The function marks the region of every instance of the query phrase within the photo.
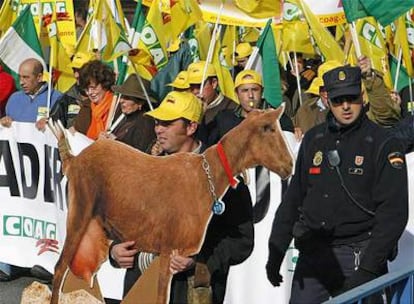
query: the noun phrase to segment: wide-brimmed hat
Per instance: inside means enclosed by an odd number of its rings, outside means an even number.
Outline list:
[[[146,98],[143,90],[141,85],[140,84],[136,74],[132,74],[128,76],[128,77],[122,85],[116,85],[112,86],[112,90],[116,93],[137,98],[141,101],[146,103]],[[143,84],[147,93],[149,96],[151,102],[156,103],[157,101],[151,96],[150,95],[150,83],[147,79],[142,79]]]
[[[168,94],[157,108],[153,110],[146,113],[145,114],[162,121],[170,121],[175,120],[180,118],[184,118],[194,122],[200,122],[202,115],[202,101],[193,94],[189,92],[172,91]]]

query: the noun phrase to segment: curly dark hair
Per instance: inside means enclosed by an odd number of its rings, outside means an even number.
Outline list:
[[[86,90],[92,81],[97,84],[101,84],[105,90],[111,90],[112,85],[114,85],[115,81],[115,74],[112,68],[106,64],[98,60],[94,60],[87,63],[80,69],[79,74],[79,85],[81,89]]]

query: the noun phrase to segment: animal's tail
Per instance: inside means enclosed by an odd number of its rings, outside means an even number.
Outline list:
[[[56,122],[51,119],[49,119],[48,124],[49,127],[52,132],[56,137],[58,141],[58,147],[61,160],[63,164],[63,171],[65,172],[70,162],[70,160],[74,158],[69,142],[66,136],[66,131],[60,120]]]

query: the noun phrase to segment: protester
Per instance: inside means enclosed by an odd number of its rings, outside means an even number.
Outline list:
[[[266,267],[268,279],[275,286],[279,286],[283,277],[279,274],[281,263],[293,237],[299,253],[292,284],[290,303],[321,303],[336,295],[383,275],[387,272],[387,260],[393,260],[397,253],[397,243],[405,227],[408,217],[408,198],[407,171],[402,143],[397,139],[389,136],[387,131],[369,120],[364,111],[361,93],[361,71],[359,67],[344,66],[336,68],[324,74],[323,79],[328,94],[330,111],[326,122],[313,128],[306,133],[301,145],[295,168],[295,173],[280,206],[276,213],[269,241],[269,257]],[[371,300],[375,303],[383,303],[381,295],[374,295]]]
[[[208,64],[204,61],[200,61],[195,63],[190,64],[187,70],[188,72],[188,81],[190,85],[191,91],[195,95],[200,97],[203,103],[204,110],[204,114],[198,130],[197,137],[203,142],[208,145],[213,141],[208,137],[214,127],[214,118],[220,111],[228,109],[235,109],[237,105],[234,101],[224,96],[220,91],[216,70],[212,64]],[[203,81],[203,90],[200,92],[202,82]],[[203,76],[206,78],[203,80]]]
[[[106,131],[109,114],[113,99],[113,93],[110,89],[115,82],[115,75],[111,67],[98,60],[94,60],[87,63],[80,69],[79,82],[80,89],[85,91],[90,101],[90,104],[84,103],[81,108],[74,122],[73,126],[75,130],[85,134],[91,139],[96,140],[101,132]]]
[[[317,77],[314,78],[308,90],[306,91],[307,95],[304,96],[303,104],[298,109],[293,119],[295,127],[300,129],[299,133],[303,134],[313,127],[325,121],[328,110],[328,99],[326,90],[323,81],[323,75],[328,71],[341,65],[338,61],[330,60],[321,64],[318,68]]]
[[[6,106],[6,116],[1,119],[0,122],[4,127],[10,127],[13,121],[24,122],[29,122],[36,123],[36,127],[40,130],[44,130],[45,124],[43,118],[47,118],[51,107],[55,104],[56,100],[62,96],[61,93],[51,88],[50,99],[48,103],[48,87],[47,83],[43,81],[43,66],[41,62],[34,58],[29,58],[22,62],[19,67],[19,78],[21,90],[12,94],[9,99]]]
[[[204,303],[222,303],[224,299],[228,271],[230,266],[240,263],[250,255],[253,247],[253,231],[251,203],[250,195],[246,186],[241,182],[236,190],[230,189],[225,195],[222,201],[227,202],[225,212],[221,215],[214,215],[207,230],[205,239],[200,253],[195,256],[187,257],[172,254],[170,265],[170,270],[174,275],[171,287],[170,303],[193,303],[187,300],[190,294],[205,294]],[[202,112],[201,102],[193,94],[186,92],[170,92],[157,109],[146,113],[155,119],[155,133],[163,151],[161,155],[169,155],[181,152],[187,152],[202,153],[206,146],[195,137]],[[119,267],[128,268],[124,284],[124,296],[141,274],[148,266],[154,255],[149,253],[139,253],[134,248],[135,243],[130,241],[121,243],[116,241],[111,245],[110,254],[112,264]],[[193,284],[199,280],[193,274],[198,273],[196,269],[204,269],[209,280],[205,285],[198,287]],[[211,285],[211,292],[207,292]]]
[[[248,113],[254,110],[267,108],[271,106],[262,98],[263,90],[263,85],[261,75],[252,70],[245,70],[237,74],[235,81],[235,91],[240,103],[235,110],[224,110],[218,113],[215,119],[214,128],[211,128],[208,136],[210,145],[217,143],[223,135],[236,126],[246,117]],[[293,124],[289,117],[283,114],[280,120],[281,126],[284,131],[294,132]]]
[[[320,64],[320,60],[316,57],[315,59],[307,58],[301,53],[296,53],[296,58],[292,52],[290,58],[291,65],[288,66],[288,70],[286,72],[287,86],[287,90],[285,94],[290,102],[287,103],[285,112],[289,117],[293,119],[299,107],[303,101],[304,93],[309,87],[312,81],[316,77],[317,69]],[[299,88],[298,86],[298,82],[297,78],[299,78]]]
[[[394,93],[387,88],[380,73],[372,68],[370,59],[365,56],[361,56],[358,60],[358,64],[361,69],[363,82],[368,94],[368,102],[369,100],[367,115],[370,120],[384,127],[391,127],[401,120],[401,109],[400,102],[393,97]]]
[[[236,64],[234,74],[236,75],[241,71],[245,69],[246,65],[251,54],[252,54],[253,50],[252,46],[247,42],[240,42],[236,47],[234,56],[236,61]]]
[[[5,114],[5,108],[8,100],[10,96],[16,89],[15,82],[12,76],[4,70],[2,66],[0,64],[0,89],[1,87],[0,94],[0,117],[3,117]]]
[[[117,117],[116,115],[110,131],[100,133],[100,138],[116,139],[144,152],[149,151],[150,148],[155,139],[154,126],[154,122],[151,118],[144,116],[144,112],[148,109],[147,100],[138,79],[136,74],[131,74],[123,84],[119,86],[113,86],[112,90],[116,93],[120,94],[120,112]],[[149,88],[149,82],[143,79],[142,81],[147,82],[147,88]]]
[[[78,52],[73,56],[71,64],[69,66],[72,68],[74,77],[76,82],[68,91],[64,93],[62,97],[58,99],[51,111],[50,115],[55,121],[60,120],[65,128],[69,128],[73,125],[74,121],[80,110],[82,104],[86,103],[86,105],[90,103],[86,94],[85,91],[81,90],[79,86],[79,72],[83,65],[92,60],[95,55],[92,53],[88,53]]]

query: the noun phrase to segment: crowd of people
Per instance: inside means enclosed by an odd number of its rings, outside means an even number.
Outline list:
[[[387,273],[387,261],[395,260],[399,239],[408,221],[408,191],[405,155],[414,149],[414,113],[401,110],[408,98],[387,89],[380,73],[372,68],[369,58],[362,56],[354,67],[337,62],[304,57],[299,54],[291,67],[281,71],[283,75],[283,98],[287,108],[280,121],[283,130],[294,134],[301,143],[293,176],[276,213],[269,242],[269,256],[266,268],[268,279],[276,287],[284,280],[279,273],[287,248],[293,239],[300,253],[293,280],[291,303],[321,303],[329,298]],[[272,104],[263,98],[264,85],[261,73],[245,68],[253,47],[249,42],[241,42],[236,49],[237,65],[234,69],[235,91],[238,100],[232,100],[222,94],[216,69],[212,64],[204,61],[193,62],[177,74],[173,82],[164,84],[171,89],[162,101],[157,99],[149,81],[131,73],[121,85],[115,85],[117,76],[111,67],[91,53],[75,53],[71,64],[76,82],[67,92],[58,92],[43,81],[43,64],[34,58],[21,62],[19,69],[19,91],[12,77],[0,68],[0,123],[3,128],[10,127],[13,122],[31,122],[41,131],[45,129],[48,119],[60,120],[64,126],[74,132],[79,132],[93,140],[118,140],[150,155],[163,156],[183,152],[203,153],[206,148],[217,143],[223,135],[236,126],[252,111],[270,108]],[[231,266],[242,262],[249,257],[254,245],[253,225],[257,216],[248,189],[242,182],[237,188],[228,190],[223,200],[229,202],[223,215],[214,215],[207,231],[201,251],[195,256],[188,257],[175,254],[171,255],[170,270],[174,274],[170,298],[170,303],[192,303],[188,295],[198,291],[212,303],[222,303],[225,295],[227,275]],[[124,285],[124,296],[157,255],[153,253],[138,252],[133,241],[114,238],[108,253],[111,264],[115,267],[127,269]],[[28,273],[49,283],[53,276],[39,265],[26,268],[0,263],[0,281],[7,281]],[[372,297],[373,304],[384,300],[380,293]],[[205,280],[200,280],[200,272]]]

